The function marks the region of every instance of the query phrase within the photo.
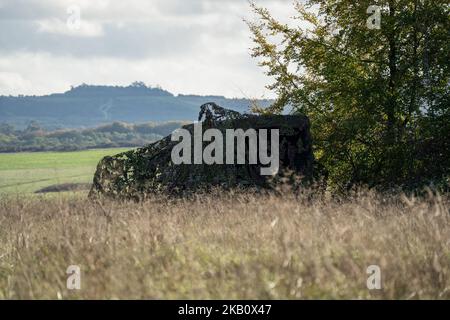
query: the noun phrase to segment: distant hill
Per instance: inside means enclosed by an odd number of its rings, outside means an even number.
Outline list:
[[[128,86],[80,85],[62,93],[39,96],[0,96],[0,123],[7,123],[19,128],[24,128],[32,121],[36,121],[42,126],[49,129],[91,127],[116,121],[122,121],[134,123],[186,120],[192,121],[197,119],[200,104],[212,101],[224,107],[241,112],[247,112],[252,101],[248,99],[238,98],[231,99],[221,96],[175,95],[161,88],[147,87],[143,82],[135,82]],[[268,100],[258,100],[257,103],[261,106],[267,106],[272,102]]]

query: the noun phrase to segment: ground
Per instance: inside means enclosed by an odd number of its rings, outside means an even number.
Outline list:
[[[298,299],[325,298],[450,299],[450,201],[448,197],[432,194],[419,199],[402,195],[388,196],[366,191],[337,198],[313,195],[308,191],[296,196],[289,190],[280,190],[279,195],[260,195],[237,192],[219,192],[188,199],[171,199],[155,196],[142,203],[111,201],[87,201],[87,191],[44,194],[33,194],[37,190],[56,184],[90,182],[97,163],[101,157],[118,153],[120,148],[77,152],[0,154],[0,298],[99,299],[122,298],[187,298]],[[67,268],[71,265],[79,266],[81,271],[81,290],[67,290]],[[381,269],[381,290],[367,288],[368,268],[375,265]]]
[[[450,229],[449,198],[431,194],[420,200],[402,195],[388,197],[370,192],[355,193],[345,198],[333,198],[304,195],[296,196],[284,190],[281,196],[218,192],[189,199],[172,199],[153,197],[144,202],[90,202],[83,196],[8,196],[0,198],[0,298],[99,299],[131,298],[168,299],[178,298],[298,299],[325,298],[450,299]],[[66,283],[69,264],[80,267],[80,290],[67,290]],[[380,267],[381,289],[367,289],[368,267],[374,265]]]
[[[32,193],[42,188],[57,184],[70,183],[91,183],[97,164],[102,157],[108,155],[113,155],[129,149],[114,149],[100,149],[70,152],[48,152],[0,153],[0,194],[10,193]]]

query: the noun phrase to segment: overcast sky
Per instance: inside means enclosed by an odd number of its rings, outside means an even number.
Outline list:
[[[250,57],[251,40],[247,25],[241,20],[253,17],[247,0],[0,0],[0,94],[43,94],[66,91],[70,86],[83,83],[126,85],[134,81],[142,81],[149,85],[159,85],[174,93],[217,94],[229,97],[274,97],[263,87],[271,81],[257,65],[257,60]],[[292,0],[255,0],[260,4],[270,9],[276,17],[284,20],[293,15]],[[80,8],[81,18],[79,26],[75,20],[76,8]]]

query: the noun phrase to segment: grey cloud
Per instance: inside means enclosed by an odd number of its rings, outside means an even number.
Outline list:
[[[58,16],[66,12],[60,7],[62,6],[56,4],[50,5],[43,1],[31,0],[0,0],[0,20],[34,20]]]
[[[236,39],[243,36],[241,30],[246,28],[240,17],[229,15],[224,16],[216,15],[211,19],[175,19],[167,20],[168,16],[157,19],[151,19],[121,22],[103,21],[98,22],[103,31],[101,35],[89,37],[78,35],[76,30],[69,34],[55,33],[39,31],[37,20],[0,20],[0,52],[4,53],[25,52],[46,52],[55,55],[72,55],[78,57],[111,57],[140,59],[145,58],[171,57],[179,55],[187,55],[210,50],[221,50],[221,47],[233,45]],[[213,39],[216,47],[210,46],[207,39]],[[64,29],[65,20],[59,20]],[[205,2],[197,0],[193,2],[201,4]],[[82,17],[82,21],[94,22]]]
[[[94,20],[139,18],[154,12],[159,12],[159,14],[174,17],[183,16],[212,14],[211,13],[225,14],[230,11],[232,7],[238,5],[248,9],[248,0],[146,0],[142,1],[138,0],[129,0],[125,1],[115,0],[104,2],[106,4],[101,6],[102,2],[94,0],[88,2],[75,0],[71,1],[67,0],[0,0],[0,20],[33,20],[46,18],[65,17],[67,8],[71,5],[79,5],[82,10],[83,15]],[[272,2],[289,1],[287,0],[256,0],[257,3],[264,4]]]
[[[175,92],[212,93],[235,92],[235,87],[247,91],[259,92],[267,80],[249,54],[248,48],[252,46],[247,27],[241,18],[251,16],[248,0],[114,0],[110,1],[90,0],[0,0],[0,61],[5,69],[0,71],[3,80],[14,85],[16,92],[51,92],[50,88],[57,88],[61,85],[82,82],[116,82],[143,79],[163,84]],[[78,3],[81,8],[81,21],[93,26],[94,33],[67,32],[65,22],[68,17],[67,6]],[[286,3],[286,7],[292,7],[291,0],[255,0],[260,4],[265,5]],[[49,24],[40,29],[43,21]],[[209,81],[207,77],[214,77],[215,81]]]
[[[78,37],[37,31],[37,24],[33,22],[22,22],[0,21],[0,52],[4,53],[19,52],[46,52],[58,55],[71,55],[80,57],[103,56],[125,58],[142,58],[162,56],[166,57],[182,54],[193,51],[200,43],[199,35],[202,31],[202,26],[197,25],[185,26],[173,26],[169,25],[159,26],[154,24],[140,23],[128,23],[120,27],[114,23],[103,23],[103,35],[96,37]]]

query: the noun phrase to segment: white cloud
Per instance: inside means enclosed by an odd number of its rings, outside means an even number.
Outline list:
[[[264,86],[268,84],[268,78],[261,75],[261,71],[257,66],[252,64],[249,57],[245,57],[243,62],[237,54],[228,58],[230,62],[217,63],[218,58],[226,60],[227,57],[214,55],[205,55],[196,60],[189,57],[181,57],[175,60],[157,59],[147,59],[136,61],[103,57],[88,59],[79,58],[68,56],[54,56],[44,53],[34,54],[24,53],[16,55],[0,57],[0,94],[34,94],[38,95],[66,91],[72,85],[77,85],[83,83],[121,85],[127,85],[136,80],[143,81],[149,85],[160,85],[164,88],[174,93],[213,94],[235,97],[247,96],[251,98],[271,97]]]
[[[94,22],[79,20],[79,27],[70,27],[70,25],[67,21],[63,21],[56,18],[51,19],[41,20],[37,21],[38,28],[38,32],[42,32],[46,33],[57,34],[66,36],[83,37],[98,37],[103,35],[103,26],[99,23]]]
[[[28,80],[24,79],[20,73],[12,72],[0,72],[0,87],[4,94],[16,93],[17,94],[28,91],[32,85]]]
[[[158,84],[175,93],[220,94],[228,96],[274,97],[264,88],[270,81],[257,65],[257,61],[250,57],[249,50],[252,45],[249,32],[242,18],[252,18],[252,13],[246,0],[47,0],[0,0],[0,94],[43,94],[66,91],[71,85],[83,83],[114,84],[128,84],[133,81],[140,80],[153,85]],[[277,18],[288,21],[293,12],[292,2],[288,0],[260,0],[256,2],[267,6]],[[80,29],[70,29],[67,25],[67,8],[72,5],[80,6],[81,12]]]

